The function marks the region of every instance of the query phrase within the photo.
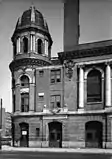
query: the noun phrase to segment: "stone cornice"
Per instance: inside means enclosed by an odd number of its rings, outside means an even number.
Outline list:
[[[43,66],[48,66],[52,64],[50,62],[39,59],[29,58],[23,58],[25,59],[20,59],[12,61],[9,66],[10,69],[13,73],[13,71],[18,69],[19,67],[24,66],[30,66],[28,65],[33,66],[40,66],[38,67]]]
[[[100,47],[96,48],[98,47],[94,48],[94,47],[90,49],[91,48],[87,49],[78,49],[73,51],[63,52],[58,53],[59,58],[62,63],[63,63],[64,60],[73,59],[82,58],[91,57],[100,56],[112,54],[112,45],[108,45],[110,46],[104,46]],[[80,45],[79,46],[80,48]]]

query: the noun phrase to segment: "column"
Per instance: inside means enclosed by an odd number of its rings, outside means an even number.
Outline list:
[[[18,38],[17,41],[17,53],[20,53],[20,38]]]
[[[33,50],[35,53],[35,35],[33,35]]]
[[[49,134],[48,123],[46,123],[45,127],[46,126],[45,134],[46,136],[46,141],[48,141]]]
[[[32,39],[32,35],[30,37],[31,39],[30,44],[31,48],[30,48],[32,52],[33,45],[32,47],[33,40]]]
[[[45,40],[45,54],[48,55],[48,41]]]
[[[30,87],[29,96],[29,111],[34,111],[34,105],[35,93],[34,94],[35,90],[35,84],[34,83],[30,83]]]
[[[81,66],[79,70],[79,108],[83,108],[84,106],[84,72],[82,66]]]
[[[20,38],[18,38],[18,51],[20,54]]]
[[[106,71],[106,106],[111,106],[111,69],[109,64],[107,62]]]

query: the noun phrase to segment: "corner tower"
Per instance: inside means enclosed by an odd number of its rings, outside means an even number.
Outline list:
[[[38,67],[51,65],[51,53],[52,39],[50,35],[47,23],[42,14],[33,6],[31,6],[28,10],[24,11],[22,15],[18,20],[11,41],[12,39],[13,49],[13,59],[9,66],[12,73],[12,84],[13,104],[13,111],[14,113],[20,111],[18,112],[27,111],[34,111],[34,97],[35,77],[35,69]],[[30,107],[25,110],[21,110],[24,109],[26,108],[21,108],[22,97],[20,97],[26,95],[26,93],[29,99],[29,106]]]

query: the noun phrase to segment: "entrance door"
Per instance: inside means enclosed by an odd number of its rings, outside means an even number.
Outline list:
[[[86,147],[88,147],[101,148],[102,146],[102,123],[97,121],[92,121],[87,123],[86,124],[86,129],[85,127],[86,133]]]
[[[52,147],[62,147],[62,124],[58,122],[51,122],[53,123],[49,123],[49,146]]]
[[[21,133],[20,144],[21,147],[28,147],[28,130],[29,128],[27,123],[21,123],[20,125],[21,129]]]

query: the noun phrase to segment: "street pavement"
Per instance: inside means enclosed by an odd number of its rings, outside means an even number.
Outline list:
[[[50,148],[52,149],[46,148],[47,149],[41,148],[42,149],[36,148],[20,148],[2,147],[2,150],[0,150],[0,159],[112,159],[112,153],[105,153],[105,152],[100,150],[100,151],[96,149],[95,151],[95,149],[91,151],[90,149],[90,151],[87,149],[62,149],[58,149]]]

